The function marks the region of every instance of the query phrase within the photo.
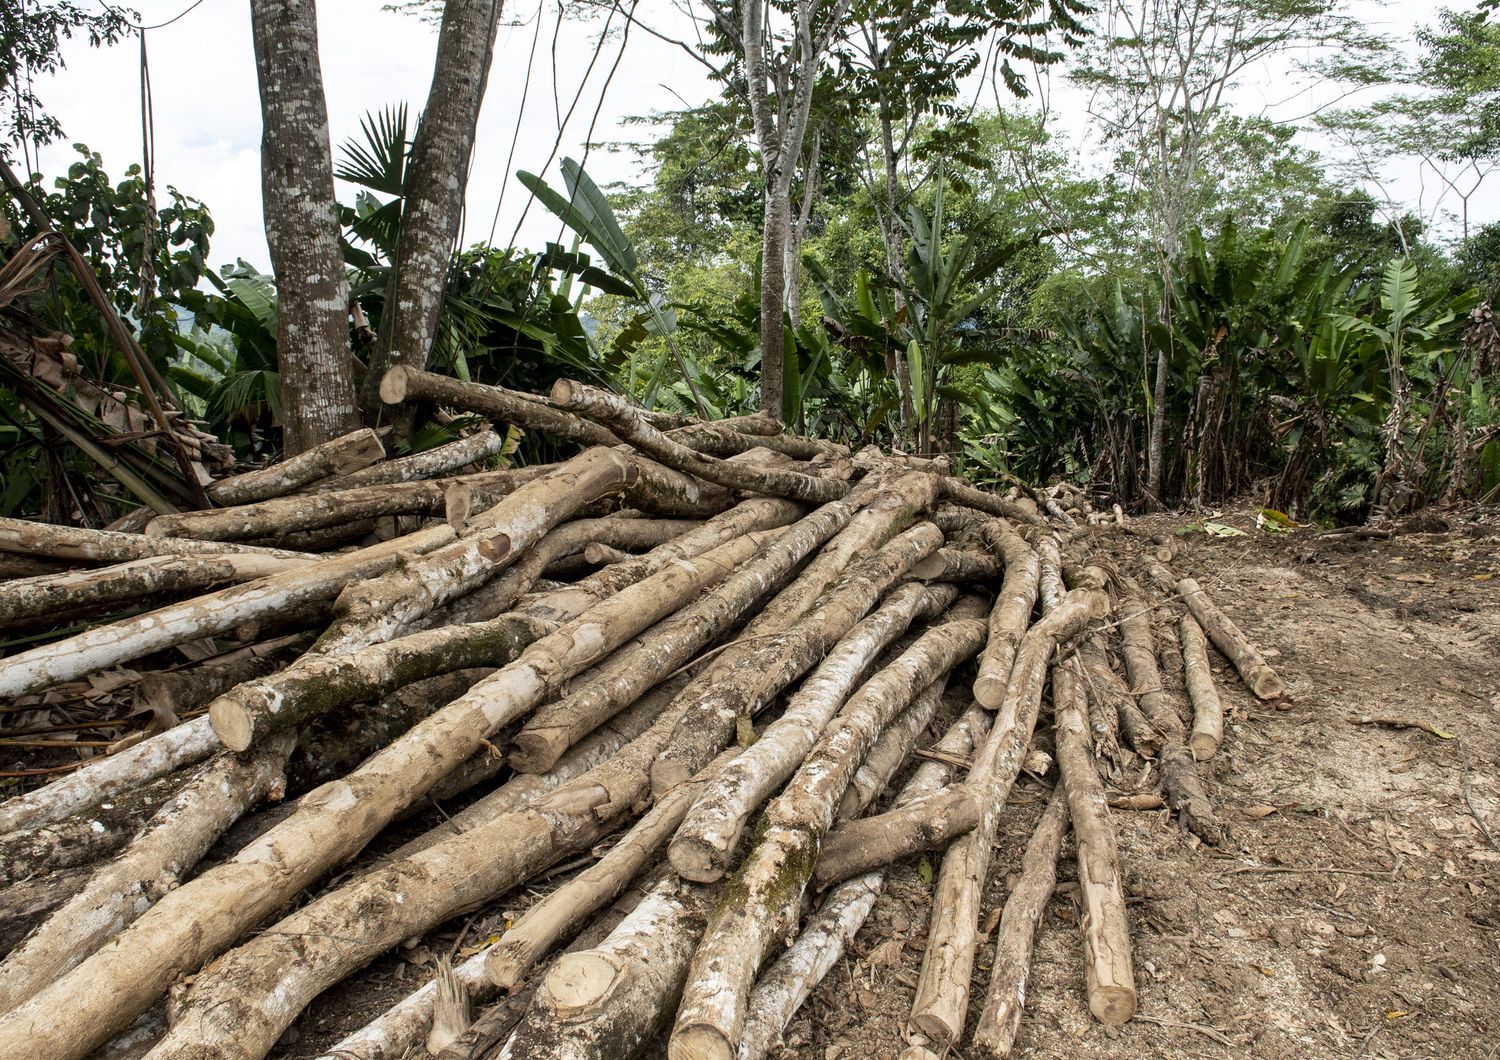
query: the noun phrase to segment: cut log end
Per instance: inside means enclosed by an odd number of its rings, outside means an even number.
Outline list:
[[[720,852],[716,851],[698,835],[682,835],[673,839],[668,850],[668,858],[674,870],[685,879],[698,883],[714,883],[724,876],[724,867],[718,863],[722,858]]]
[[[987,710],[992,711],[998,710],[1004,701],[1007,684],[1005,679],[989,675],[981,674],[975,681],[973,685],[973,694],[976,701]]]
[[[1097,1019],[1108,1026],[1119,1026],[1130,1020],[1136,1012],[1136,994],[1134,990],[1123,986],[1101,987],[1091,992],[1090,1003],[1090,1010]]]
[[[524,730],[515,736],[510,757],[510,765],[516,772],[528,774],[541,774],[551,769],[569,746],[567,732],[556,728]]]
[[[209,717],[212,728],[225,747],[234,752],[242,752],[249,748],[252,741],[253,727],[252,715],[243,705],[233,700],[220,698],[210,706]]]
[[[399,404],[405,400],[409,385],[408,369],[400,364],[389,369],[383,377],[379,386],[379,395],[382,401],[387,404]]]
[[[956,1041],[962,1028],[953,1026],[937,1012],[925,1011],[913,1014],[910,1026],[927,1038],[931,1043],[942,1046]]]
[[[1248,683],[1253,694],[1259,699],[1267,701],[1280,699],[1287,696],[1288,690],[1284,681],[1272,670],[1265,668],[1256,673],[1253,680]]]
[[[513,992],[519,987],[527,969],[531,966],[529,960],[514,947],[508,946],[503,940],[492,948],[486,957],[484,969],[486,978],[495,986],[508,993]]]
[[[1201,762],[1213,757],[1219,748],[1219,741],[1210,735],[1200,732],[1194,732],[1189,741],[1189,745],[1195,759]]]
[[[719,1029],[709,1026],[697,1024],[678,1028],[671,1037],[668,1050],[669,1060],[733,1060],[737,1052]]]
[[[578,385],[567,379],[558,379],[554,384],[549,396],[553,403],[563,406],[568,406],[574,399],[578,392]]]
[[[543,984],[557,1017],[565,1019],[599,1004],[608,996],[619,974],[619,969],[603,955],[597,952],[586,951],[562,956],[547,973]]]

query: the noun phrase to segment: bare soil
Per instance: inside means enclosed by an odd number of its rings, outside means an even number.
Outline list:
[[[1196,577],[1264,651],[1291,687],[1292,705],[1278,710],[1253,701],[1223,659],[1215,659],[1229,717],[1223,747],[1203,772],[1230,833],[1222,849],[1208,848],[1178,828],[1166,811],[1114,811],[1132,923],[1140,1001],[1138,1018],[1112,1033],[1087,1012],[1071,850],[1065,848],[1058,888],[1039,933],[1017,1056],[1078,1059],[1128,1056],[1474,1058],[1500,1057],[1500,632],[1500,518],[1480,513],[1414,524],[1387,541],[1321,537],[1311,530],[1270,535],[1253,527],[1253,509],[1216,515],[1250,536],[1227,538],[1188,533],[1173,569]],[[779,1058],[894,1058],[905,1046],[904,1029],[925,944],[931,865],[913,859],[889,870],[886,891],[851,949],[789,1027]],[[311,1057],[429,978],[431,957],[482,941],[553,884],[544,882],[380,962],[319,1000],[282,1042],[278,1056]],[[984,915],[992,927],[1047,791],[1042,781],[1020,783],[1001,827]],[[1151,535],[1183,527],[1184,515],[1141,520],[1110,548],[1147,554]],[[1135,758],[1112,781],[1114,794],[1156,790],[1154,768]],[[1419,729],[1358,723],[1367,716],[1401,718],[1432,726],[1450,739]],[[969,1021],[977,1020],[990,962],[981,953]]]

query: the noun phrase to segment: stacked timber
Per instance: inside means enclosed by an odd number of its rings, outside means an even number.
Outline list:
[[[375,432],[360,431],[278,465],[212,484],[215,509],[155,517],[137,534],[0,522],[0,549],[24,575],[0,581],[0,616],[30,634],[0,661],[0,706],[14,736],[91,705],[104,738],[46,750],[54,777],[0,804],[0,868],[11,929],[0,941],[0,1060],[128,1048],[153,1058],[263,1057],[317,996],[404,943],[551,876],[555,886],[503,932],[328,1051],[331,1057],[763,1057],[869,917],[891,862],[922,851],[942,851],[910,1027],[914,1051],[1009,1056],[1021,1023],[1031,947],[1069,834],[1076,849],[1088,1004],[1101,1023],[1119,1025],[1136,1009],[1130,929],[1106,787],[1126,755],[1158,759],[1165,796],[1184,826],[1212,843],[1223,836],[1199,765],[1223,740],[1223,709],[1208,660],[1212,644],[1263,699],[1285,695],[1281,679],[1198,584],[1154,563],[1128,578],[1114,545],[1130,531],[1071,487],[997,494],[952,477],[945,463],[789,435],[764,415],[698,423],[647,412],[610,393],[564,380],[546,398],[395,368],[382,383],[386,402],[428,401],[504,424],[417,455],[388,460]],[[997,929],[993,957],[980,953],[980,904],[1002,818],[1024,765],[1054,784]],[[578,446],[576,455],[544,467],[500,467],[516,429]],[[1175,645],[1191,699],[1190,729],[1160,679],[1158,642]],[[973,972],[993,966],[979,1022],[965,1033]],[[414,833],[411,819],[440,798],[467,804]]]

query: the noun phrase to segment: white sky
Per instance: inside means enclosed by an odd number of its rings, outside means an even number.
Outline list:
[[[205,0],[176,24],[147,34],[153,87],[157,180],[205,200],[217,223],[210,256],[216,266],[241,257],[269,272],[260,207],[259,166],[260,119],[247,4],[242,0]],[[322,0],[318,3],[321,54],[335,153],[340,142],[358,135],[362,115],[403,100],[416,112],[427,96],[437,29],[410,16],[382,10],[377,0]],[[75,140],[100,152],[113,177],[141,158],[138,47],[133,41],[101,52],[74,41],[67,49],[68,70],[37,88],[47,108],[61,121],[69,140],[43,152],[43,170],[50,176],[64,172]],[[528,21],[501,27],[469,184],[465,242],[487,238],[506,173],[505,163],[521,104],[539,0],[506,3],[508,17]],[[645,127],[621,127],[623,118],[700,101],[718,93],[702,66],[676,48],[635,30],[605,98],[593,140],[637,140],[649,135]],[[539,170],[558,135],[552,88],[555,74],[560,110],[566,113],[594,50],[598,24],[565,20],[557,40],[556,71],[550,54],[557,8],[548,3],[512,168]],[[580,156],[605,78],[621,46],[617,35],[607,41],[563,136],[558,156]],[[1407,38],[1413,26],[1432,20],[1437,5],[1424,0],[1357,1],[1373,27]],[[589,156],[588,171],[600,185],[634,174],[633,156],[596,150]],[[1413,166],[1396,166],[1389,187],[1402,200],[1432,202],[1432,178],[1424,187]],[[521,230],[519,244],[534,247],[558,236],[558,222],[534,205]],[[494,237],[499,246],[508,243],[527,195],[512,178]],[[1284,92],[1281,74],[1270,72],[1242,86],[1239,103],[1250,108]],[[178,15],[190,0],[133,0],[147,25]],[[674,16],[667,0],[641,0],[642,18],[670,23]],[[1494,218],[1496,206],[1479,208],[1480,221]],[[1287,116],[1306,108],[1292,103]],[[548,178],[559,185],[554,164]]]

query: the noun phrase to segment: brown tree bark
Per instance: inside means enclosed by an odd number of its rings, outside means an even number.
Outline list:
[[[206,494],[216,503],[222,505],[243,505],[283,495],[330,477],[352,473],[384,459],[385,449],[377,433],[369,428],[362,428],[318,445],[266,467],[217,480],[207,487]]]
[[[267,237],[277,285],[278,353],[285,452],[294,455],[359,428],[350,363],[347,284],[340,249],[327,111],[321,78],[315,4],[310,0],[251,0],[252,31],[262,108],[262,188]]]
[[[371,366],[365,381],[363,403],[368,415],[380,410],[379,386],[387,367],[403,362],[425,369],[430,355],[461,221],[468,170],[503,0],[447,0],[444,6],[431,85],[406,165],[399,235]]]

